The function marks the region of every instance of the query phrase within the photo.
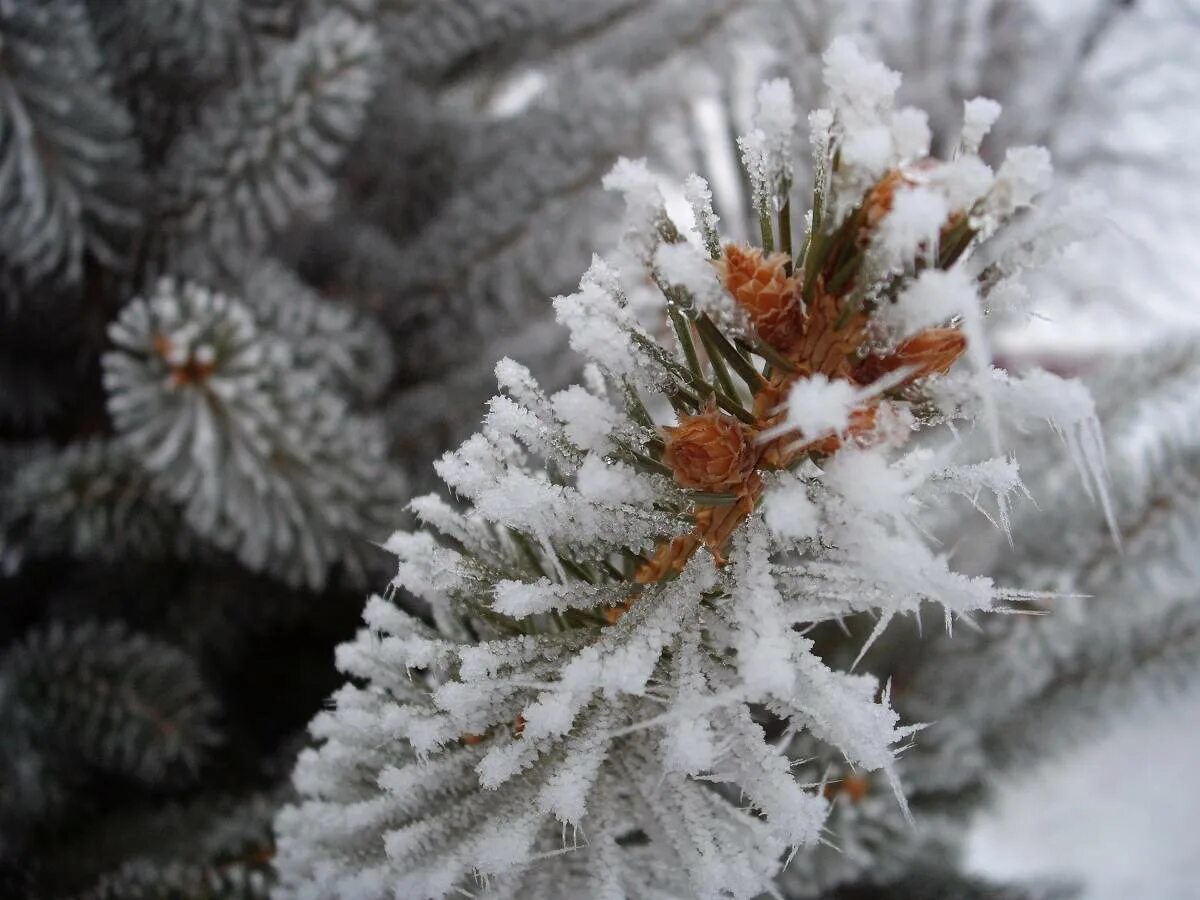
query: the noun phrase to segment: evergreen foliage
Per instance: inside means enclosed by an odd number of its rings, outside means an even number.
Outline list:
[[[219,705],[190,658],[173,646],[127,631],[122,625],[90,622],[69,626],[58,622],[28,635],[5,655],[0,673],[0,723],[5,733],[6,799],[3,820],[6,835],[2,847],[5,856],[22,849],[18,841],[24,827],[50,816],[67,814],[78,792],[96,778],[122,778],[153,787],[192,782],[220,739],[217,720]]]
[[[69,630],[57,623],[47,630],[30,635],[23,645],[6,656],[4,676],[8,722],[40,731],[41,743],[53,753],[63,755],[71,762],[122,774],[141,781],[159,784],[175,769],[181,777],[193,777],[204,754],[218,740],[214,720],[218,708],[188,658],[172,648],[139,635],[128,635],[120,625],[86,624]]]
[[[102,817],[213,785],[239,794],[273,788],[281,772],[262,772],[258,759],[292,734],[328,687],[328,679],[286,671],[343,633],[338,611],[381,558],[373,544],[405,491],[399,460],[390,453],[378,414],[394,372],[392,345],[366,312],[321,297],[274,257],[271,245],[297,217],[314,222],[330,210],[340,163],[355,142],[379,80],[379,33],[369,8],[245,0],[214,3],[58,0],[34,4],[0,2],[0,367],[5,381],[0,390],[0,560],[5,578],[0,773],[5,790],[0,869],[24,896],[66,896],[93,889],[106,896],[212,895],[239,885],[262,894],[269,880],[270,829],[261,829],[255,865],[226,868],[224,857],[181,854],[147,863],[162,837],[151,828],[103,866],[85,853],[55,855],[59,845],[86,845]],[[297,699],[267,704],[243,682],[288,678]]]
[[[1104,730],[1122,706],[1196,679],[1196,358],[1189,332],[1158,342],[1156,325],[1185,322],[1197,282],[1195,14],[1173,0],[886,0],[0,0],[0,897],[426,896],[449,886],[483,896],[726,896],[1052,898],[1067,888],[992,884],[957,871],[964,828],[993,785]],[[1137,350],[1062,350],[1058,332],[1027,316],[1035,305],[1086,338],[1115,310]],[[401,570],[356,637],[364,587],[386,578],[385,534],[414,520],[388,546]],[[497,377],[482,429],[435,468],[456,499],[404,500],[472,429]],[[846,32],[905,77],[893,104],[894,75],[831,40]],[[1044,152],[1004,152],[1024,142],[1053,151],[1058,189],[1029,206],[1049,175]],[[1100,186],[1113,209],[1059,195]],[[573,290],[592,253],[624,238]],[[306,739],[298,732],[347,676]]]
[[[314,22],[278,51],[247,81],[200,110],[192,133],[178,141],[169,152],[160,177],[164,228],[169,237],[167,257],[171,271],[202,277],[239,270],[248,254],[254,254],[285,226],[297,211],[328,206],[334,188],[330,173],[361,128],[367,102],[371,99],[378,46],[374,33],[350,17],[334,12]]]
[[[377,530],[380,513],[398,500],[400,484],[391,483],[382,436],[370,421],[354,418],[321,372],[299,368],[283,335],[261,334],[249,307],[199,287],[162,282],[153,297],[128,305],[110,331],[115,349],[104,358],[109,407],[120,440],[181,508],[188,526],[214,545],[233,553],[252,571],[272,571],[286,581],[321,587],[332,563],[341,562],[361,578],[365,536]],[[307,324],[309,341],[318,339],[321,320],[310,307],[310,321],[288,323],[294,333]],[[332,353],[322,368],[334,366]],[[341,321],[342,331],[355,323]]]
[[[140,156],[130,112],[110,93],[111,81],[82,5],[66,0],[35,4],[6,0],[0,7],[0,52],[3,62],[0,90],[0,206],[5,212],[0,238],[6,297],[11,305],[20,291],[44,281],[78,282],[82,276],[85,253],[112,267],[127,264],[133,232],[142,222],[137,202],[141,175]]]
[[[599,195],[590,185],[618,154],[647,142],[649,115],[665,108],[663,59],[712,46],[740,3],[537,3],[497,16],[491,3],[292,3],[279,0],[58,0],[34,4],[0,2],[0,377],[0,555],[8,598],[0,657],[16,660],[24,639],[53,630],[66,642],[117,626],[185,653],[225,702],[227,742],[207,757],[204,788],[252,794],[275,781],[253,763],[300,727],[331,686],[325,655],[350,629],[362,583],[381,576],[376,542],[394,522],[405,489],[400,467],[448,439],[429,417],[439,409],[451,429],[471,415],[479,375],[466,363],[484,338],[517,331],[528,278],[545,279],[533,297],[566,284],[590,239]],[[198,889],[224,860],[183,854],[127,868],[77,853],[48,862],[53,847],[85,840],[107,811],[193,788],[165,780],[110,794],[104,774],[82,779],[35,754],[24,730],[3,744],[1,779],[33,793],[0,848],[0,871],[34,894],[80,891],[108,871],[107,891]],[[432,269],[418,263],[439,247],[438,227],[480,238],[468,288],[454,283],[418,316]],[[548,247],[563,251],[565,237],[575,254],[554,272],[537,261]],[[122,858],[151,858],[158,837],[148,828]],[[290,697],[267,701],[257,689],[277,678],[290,685]],[[448,333],[458,338],[457,359],[431,360]],[[529,156],[530,134],[556,134],[540,157]],[[127,721],[113,718],[115,745],[135,739]],[[460,403],[446,404],[440,384],[457,385]],[[485,321],[486,291],[501,311]]]
[[[1069,500],[1065,473],[1035,444],[1019,452],[1026,470],[1038,473],[1028,484],[1040,511],[1022,510],[1014,518],[1012,546],[977,540],[991,570],[1007,572],[1029,584],[1078,596],[1055,602],[1049,619],[986,622],[982,630],[936,652],[915,669],[913,714],[943,723],[929,730],[933,758],[921,764],[936,779],[935,790],[976,793],[1001,771],[1028,765],[1108,727],[1123,707],[1197,681],[1197,615],[1194,550],[1200,534],[1196,513],[1194,417],[1196,356],[1191,344],[1169,341],[1126,356],[1092,377],[1107,438],[1114,502],[1123,541],[1118,549],[1094,511]]]
[[[575,293],[554,300],[573,347],[589,361],[585,383],[548,396],[522,365],[502,359],[483,428],[435,467],[463,507],[430,495],[412,503],[423,530],[395,533],[387,545],[400,561],[392,590],[414,595],[430,607],[426,622],[384,596],[369,600],[362,632],[338,651],[339,668],[353,679],[310,727],[320,746],[302,753],[293,780],[303,800],[277,819],[282,897],[446,896],[470,890],[497,897],[613,896],[754,897],[769,891],[788,861],[798,865],[798,896],[834,891],[845,882],[902,880],[935,840],[955,845],[933,819],[911,828],[903,746],[922,727],[893,711],[890,687],[840,657],[852,647],[860,659],[895,617],[937,604],[946,623],[1044,596],[956,572],[926,538],[919,511],[941,496],[991,497],[992,517],[1004,527],[1021,481],[1010,459],[960,455],[950,424],[1000,436],[1046,418],[1063,439],[1085,485],[1108,511],[1103,455],[1090,398],[1080,385],[1040,372],[1019,379],[989,369],[980,303],[1000,285],[988,249],[1047,186],[1049,157],[1037,148],[1010,150],[996,173],[968,152],[945,163],[928,158],[930,133],[920,112],[893,105],[899,77],[840,40],[824,58],[832,107],[813,114],[815,177],[807,233],[791,237],[793,99],[785,81],[763,86],[754,130],[740,140],[764,247],[721,246],[702,186],[693,191],[700,242],[688,244],[667,214],[657,183],[642,164],[621,159],[604,183],[625,196],[624,273],[597,257]],[[868,611],[877,625],[831,652],[808,634]],[[823,830],[832,825],[851,842],[841,865],[821,864]],[[814,759],[837,760],[807,782],[791,769]],[[830,820],[839,800],[857,809]]]

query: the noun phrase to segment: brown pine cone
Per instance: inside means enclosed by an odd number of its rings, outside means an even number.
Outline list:
[[[662,461],[673,470],[675,482],[682,487],[704,491],[718,492],[732,490],[743,484],[754,468],[756,456],[745,427],[730,417],[712,408],[703,413],[684,418],[678,426],[666,428],[667,438]]]
[[[744,248],[736,244],[727,244],[722,265],[724,283],[741,307],[746,310],[759,334],[775,350],[786,351],[798,338],[803,326],[796,281],[786,274],[787,254],[773,253],[764,258],[761,248]]]

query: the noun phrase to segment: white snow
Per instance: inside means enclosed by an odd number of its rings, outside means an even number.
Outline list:
[[[563,423],[568,438],[579,448],[603,454],[612,448],[611,436],[623,419],[620,413],[606,400],[578,385],[573,385],[557,393],[550,399],[556,418]]]
[[[819,509],[808,496],[806,485],[798,479],[782,480],[765,491],[763,502],[764,520],[773,534],[782,539],[799,540],[815,536],[820,523]]]
[[[655,268],[664,281],[669,285],[682,288],[692,297],[699,309],[714,312],[719,315],[725,306],[725,292],[714,267],[692,244],[682,242],[670,244],[666,243],[659,246],[654,257]]]
[[[817,374],[810,377],[797,379],[790,389],[787,402],[787,426],[797,430],[804,439],[812,441],[832,433],[841,433],[848,426],[851,413],[861,401],[859,391],[848,381],[840,379],[830,381],[824,374]]]
[[[950,209],[956,211],[968,209],[978,200],[986,196],[994,181],[994,175],[990,167],[976,156],[962,156],[954,160],[937,165],[925,174],[927,182],[942,192]]]
[[[938,250],[940,230],[949,217],[950,210],[946,198],[939,192],[923,186],[896,190],[892,208],[877,230],[876,244],[886,265],[890,267],[901,267],[918,257],[935,258]]]
[[[1035,197],[1044,192],[1049,186],[1053,171],[1049,151],[1043,147],[1033,146],[1009,149],[996,177],[988,202],[989,208],[997,214],[1003,217],[1030,205]]]
[[[831,104],[846,121],[847,126],[852,128],[864,119],[875,119],[883,112],[890,109],[900,84],[900,75],[876,60],[866,58],[851,39],[843,37],[835,40],[823,56],[825,81],[829,91]]]
[[[977,154],[983,141],[1002,112],[1000,104],[993,100],[981,96],[964,102],[964,117],[960,142],[960,153],[964,155]]]
[[[797,121],[794,96],[790,83],[785,79],[776,79],[762,83],[757,94],[758,106],[755,122],[756,128],[762,132],[770,166],[769,176],[775,181],[791,180],[793,163],[792,144]]]
[[[720,244],[718,229],[719,218],[713,209],[713,195],[708,183],[703,177],[693,173],[686,178],[683,185],[684,196],[691,208],[695,229],[710,254],[715,256],[719,251]]]
[[[892,135],[888,127],[882,124],[876,124],[871,126],[861,127],[847,133],[841,143],[841,163],[850,169],[861,170],[864,176],[873,179],[881,175],[888,169],[894,158],[894,147]]]
[[[751,185],[754,207],[761,213],[769,209],[772,182],[769,150],[766,136],[761,129],[755,128],[748,133],[739,137],[737,143],[741,153],[742,161]]]
[[[901,162],[922,159],[929,154],[932,137],[927,113],[922,110],[906,107],[896,111],[892,121],[892,137],[896,155]]]
[[[960,266],[948,270],[926,269],[903,291],[895,304],[886,308],[880,319],[895,329],[898,336],[909,336],[931,326],[947,323],[956,316],[967,315],[978,307],[978,297],[974,281]]]

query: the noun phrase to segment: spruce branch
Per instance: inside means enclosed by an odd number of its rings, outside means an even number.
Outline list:
[[[220,737],[216,721],[218,705],[190,659],[170,645],[126,630],[122,625],[89,622],[74,626],[57,623],[31,634],[5,654],[0,664],[5,730],[28,731],[46,756],[62,759],[68,766],[86,766],[153,785],[193,779]]]
[[[19,569],[28,559],[62,557],[116,561],[132,556],[151,557],[181,555],[189,552],[189,537],[171,500],[123,447],[100,439],[92,439],[55,451],[46,451],[22,461],[0,488],[0,556],[7,571]]]
[[[322,365],[304,369],[283,334],[317,340],[323,328],[351,332],[357,323],[346,317],[271,318],[280,310],[264,299],[260,321],[248,305],[193,285],[162,281],[153,297],[130,304],[110,330],[115,348],[104,360],[110,407],[122,445],[181,509],[186,525],[204,540],[237,556],[249,569],[269,572],[291,584],[324,585],[333,564],[341,564],[352,581],[362,579],[372,551],[369,542],[402,489],[403,481],[387,461],[382,432],[374,420],[352,415],[334,385],[338,379],[333,354],[322,358]],[[304,359],[304,341],[298,341],[300,361]]]
[[[897,77],[840,41],[826,55],[837,163],[819,198],[828,215],[828,246],[795,275],[785,254],[727,243],[714,262],[670,221],[657,180],[642,163],[620,159],[604,185],[625,195],[622,258],[631,272],[597,257],[575,293],[555,298],[556,315],[589,365],[587,383],[548,395],[524,368],[506,359],[495,368],[502,393],[490,403],[480,431],[435,464],[459,509],[432,495],[412,504],[422,528],[394,534],[386,546],[400,561],[393,585],[428,605],[429,621],[416,619],[385,596],[369,600],[361,633],[337,652],[339,669],[352,680],[310,727],[319,745],[302,754],[293,777],[301,798],[276,820],[282,896],[444,896],[481,887],[492,896],[628,895],[749,898],[770,891],[787,857],[801,853],[821,892],[881,866],[895,848],[895,876],[935,840],[889,845],[910,814],[900,750],[920,726],[902,724],[886,686],[817,651],[812,628],[870,610],[880,624],[858,649],[860,658],[892,619],[938,603],[947,621],[1003,607],[1024,593],[956,572],[920,526],[915,511],[948,492],[1006,500],[1021,485],[1006,459],[965,459],[944,421],[995,432],[995,409],[1014,421],[1042,417],[1058,424],[1092,489],[1105,492],[1090,399],[1079,385],[1010,378],[989,370],[977,282],[959,266],[1042,190],[1040,158],[974,179],[969,193],[953,175],[961,165],[927,158],[911,111],[894,109]],[[777,209],[790,186],[791,96],[778,84],[765,91],[745,155],[763,210]],[[816,859],[833,803],[858,801],[872,799],[837,822],[862,856],[848,870]],[[800,739],[850,766],[866,786],[796,773],[788,742]],[[976,210],[981,221],[947,270],[938,269],[935,248]],[[647,283],[657,290],[656,304],[629,301]],[[736,391],[713,361],[735,371],[747,385]],[[781,366],[738,348],[771,347]],[[883,134],[887,151],[868,158],[863,149]]]
[[[281,47],[251,81],[217,100],[201,114],[193,130],[178,140],[164,166],[158,185],[167,197],[162,221],[167,239],[167,259],[174,271],[200,277],[234,274],[299,212],[320,212],[332,200],[332,172],[359,131],[374,88],[378,43],[374,30],[335,10],[308,27],[294,42]]]
[[[82,277],[85,255],[91,255],[104,265],[118,270],[129,264],[131,237],[141,223],[141,188],[140,157],[129,112],[112,94],[112,86],[83,5],[66,0],[32,4],[10,1],[0,3],[0,207],[7,211],[0,223],[0,259],[24,295],[39,285],[77,284]]]

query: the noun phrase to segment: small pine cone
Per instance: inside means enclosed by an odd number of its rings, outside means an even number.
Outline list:
[[[888,373],[905,366],[915,367],[915,371],[906,379],[906,383],[935,374],[946,374],[966,349],[967,341],[962,332],[952,328],[929,328],[902,342],[891,356],[883,357],[869,357],[862,362],[855,371],[855,380],[862,384],[868,384]]]
[[[673,470],[675,482],[685,488],[716,492],[732,490],[743,484],[754,469],[756,456],[744,426],[730,417],[711,408],[703,413],[683,419],[678,426],[665,428],[667,439],[662,461]]]
[[[787,254],[773,253],[764,258],[760,248],[744,248],[735,244],[727,244],[722,265],[725,285],[741,307],[746,310],[759,334],[769,345],[778,350],[785,350],[795,343],[803,328],[803,323],[796,282],[786,274]]]

